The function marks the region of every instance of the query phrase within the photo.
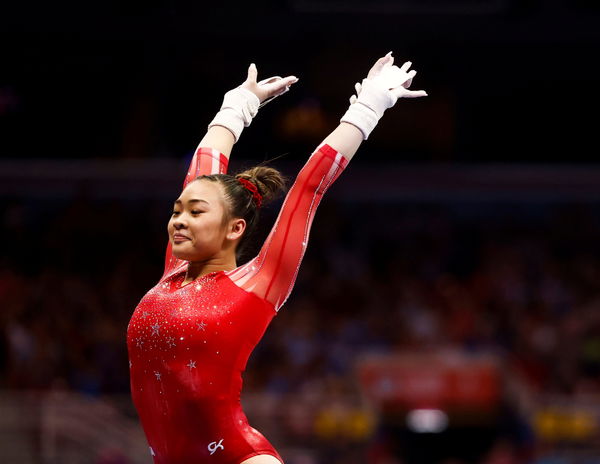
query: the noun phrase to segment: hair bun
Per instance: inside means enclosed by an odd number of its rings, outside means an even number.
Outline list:
[[[267,203],[274,199],[285,190],[285,179],[277,169],[265,166],[256,166],[240,173],[235,176],[237,179],[242,178],[252,182],[257,188],[263,199],[263,204]]]

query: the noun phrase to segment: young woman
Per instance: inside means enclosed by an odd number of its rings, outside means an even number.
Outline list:
[[[391,52],[375,63],[350,100],[351,104],[338,126],[314,151],[289,191],[275,224],[257,256],[242,266],[237,266],[236,256],[255,225],[262,205],[283,187],[282,177],[272,168],[258,167],[234,176],[225,174],[230,153],[243,128],[248,126],[262,104],[287,91],[297,80],[294,76],[276,77],[257,82],[257,68],[251,63],[246,81],[240,86],[226,93],[221,109],[211,123],[194,156],[168,226],[169,237],[163,274],[157,285],[142,298],[132,315],[127,332],[132,397],[140,418],[155,464],[283,464],[281,456],[261,434],[249,425],[240,405],[243,372],[250,354],[291,292],[307,243],[310,226],[321,197],[346,166],[386,109],[392,107],[400,97],[421,97],[426,92],[408,90],[416,71],[409,71],[410,61],[399,68],[394,66]]]

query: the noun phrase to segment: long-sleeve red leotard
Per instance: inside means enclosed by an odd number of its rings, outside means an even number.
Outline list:
[[[155,464],[237,464],[250,457],[260,454],[268,454],[283,459],[263,435],[250,426],[240,404],[242,377],[248,358],[272,319],[290,294],[306,247],[311,224],[322,195],[347,165],[347,159],[328,145],[323,143],[309,158],[287,195],[276,222],[258,255],[246,264],[230,271],[214,272],[182,286],[189,263],[173,257],[170,242],[167,247],[164,273],[159,282],[141,299],[130,320],[127,333],[132,398],[138,412]],[[209,148],[198,148],[184,182],[184,187],[198,175],[226,172],[227,158],[217,151]]]

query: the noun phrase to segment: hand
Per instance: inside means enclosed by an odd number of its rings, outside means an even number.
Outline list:
[[[251,63],[248,69],[247,79],[239,86],[250,91],[255,94],[263,105],[272,99],[288,91],[291,85],[298,82],[298,78],[294,76],[289,76],[285,78],[279,76],[275,76],[257,82],[257,69],[255,64]]]
[[[299,80],[294,76],[290,76],[283,78],[276,76],[257,82],[257,69],[253,62],[249,67],[247,79],[239,86],[227,92],[224,96],[223,102],[219,112],[211,122],[208,127],[217,126],[222,126],[229,130],[233,135],[235,144],[237,142],[244,127],[248,127],[260,108],[274,98],[288,91],[290,86]]]
[[[409,71],[412,62],[405,62],[400,69],[393,65],[393,58],[390,51],[386,56],[382,57],[373,65],[365,79],[355,85],[357,94],[350,98],[350,106],[340,121],[352,124],[360,130],[366,140],[386,110],[394,106],[398,99],[405,97],[414,98],[428,95],[424,90],[414,91],[408,90],[417,71]]]
[[[394,58],[391,51],[375,63],[369,71],[367,78],[375,82],[380,83],[392,93],[395,98],[413,98],[427,96],[426,92],[422,90],[415,91],[413,90],[408,90],[416,73],[415,70],[407,71],[412,64],[409,60],[399,68],[393,65]],[[356,95],[351,95],[350,100],[351,104],[355,102],[362,89],[360,82],[355,84]]]

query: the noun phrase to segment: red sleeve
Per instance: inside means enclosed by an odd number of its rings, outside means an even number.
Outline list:
[[[228,164],[228,158],[217,150],[205,147],[198,147],[192,159],[182,186],[182,191],[192,181],[197,177],[202,175],[217,174],[222,174],[226,173]],[[172,255],[172,245],[169,239],[166,251],[165,258],[164,271],[161,280],[162,280],[177,267],[185,261],[178,259]]]
[[[348,162],[341,154],[327,144],[322,144],[311,156],[302,169],[286,197],[278,217],[258,256],[245,265],[233,271],[229,276],[237,285],[270,302],[278,311],[290,294],[307,245],[311,225],[318,205],[324,193],[342,172]]]

